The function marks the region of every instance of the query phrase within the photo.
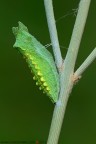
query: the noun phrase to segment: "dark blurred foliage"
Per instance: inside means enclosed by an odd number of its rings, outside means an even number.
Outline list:
[[[37,140],[46,141],[48,136],[54,106],[46,95],[42,94],[42,91],[39,91],[34,82],[30,71],[25,61],[17,50],[13,48],[15,40],[11,30],[13,26],[17,26],[18,21],[23,22],[28,28],[31,34],[35,36],[43,45],[50,43],[50,39],[47,25],[44,7],[43,0],[35,0],[31,1],[15,0],[17,1],[9,0],[0,0],[0,31],[1,35],[0,46],[0,88],[0,141],[31,141]],[[61,133],[59,144],[64,144],[62,143],[71,144],[96,144],[96,103],[96,60],[87,70],[83,75],[79,83],[75,85],[69,100]],[[79,0],[58,0],[53,0],[55,16],[57,21],[57,27],[60,44],[62,46],[61,49],[63,57],[65,57],[70,40],[75,20],[76,17],[72,14],[58,21],[58,17],[59,18],[69,13],[78,8]],[[77,69],[94,48],[96,45],[96,1],[92,0],[88,17],[79,52],[75,69]],[[52,53],[51,47],[47,48]]]

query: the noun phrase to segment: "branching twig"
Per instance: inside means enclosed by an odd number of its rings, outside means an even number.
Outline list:
[[[96,58],[96,47],[87,58],[83,63],[76,71],[74,75],[74,78],[77,79],[78,79],[78,76],[79,78],[82,74],[88,67]]]
[[[67,103],[68,99],[69,96],[72,89],[74,83],[71,78],[72,78],[74,72],[74,68],[78,52],[80,43],[84,29],[89,8],[90,2],[92,0],[81,0],[80,5],[79,3],[79,8],[75,24],[69,47],[64,63],[63,68],[60,75],[60,84],[61,86],[59,99],[55,107],[52,120],[51,126],[48,139],[47,144],[57,144],[58,142],[59,137],[64,116]],[[52,0],[44,0],[45,4],[45,6],[47,18],[50,34],[50,36],[52,41],[54,53],[55,58],[57,62],[57,66],[58,64],[60,66],[62,62],[60,50],[56,41],[58,42],[57,34],[56,30],[56,26],[55,26],[53,10],[52,4]],[[56,43],[56,48],[55,46]],[[59,53],[59,58],[58,56]],[[59,60],[60,58],[60,62]]]
[[[62,65],[62,59],[59,43],[57,33],[55,22],[54,14],[53,9],[52,0],[44,0],[46,14],[48,26],[50,34],[51,41],[52,45],[55,58],[56,64],[58,68],[59,69]]]

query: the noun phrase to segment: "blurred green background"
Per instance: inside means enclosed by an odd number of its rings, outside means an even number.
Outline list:
[[[15,40],[11,30],[13,26],[17,26],[17,22],[20,21],[24,23],[28,28],[31,33],[44,45],[50,43],[50,39],[47,25],[44,7],[43,0],[15,0],[17,1],[9,0],[1,0],[0,3],[0,52],[0,101],[0,142],[9,141],[36,141],[34,140],[46,141],[48,136],[54,106],[46,95],[42,94],[42,92],[38,90],[38,87],[36,87],[29,69],[25,61],[17,50],[13,48]],[[68,103],[64,121],[60,137],[59,144],[96,144],[96,60],[87,70],[78,84],[74,86],[73,90]],[[63,57],[65,57],[69,43],[71,35],[75,20],[74,14],[71,15],[58,21],[58,18],[62,17],[70,12],[74,9],[78,8],[79,0],[53,0],[54,4],[55,18],[56,16],[58,34],[61,47]],[[96,45],[96,1],[92,0],[88,17],[78,56],[76,68],[81,64],[94,48]],[[52,52],[51,47],[47,49]]]

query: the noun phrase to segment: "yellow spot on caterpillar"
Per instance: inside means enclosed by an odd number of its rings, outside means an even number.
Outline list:
[[[37,81],[36,84],[37,85],[39,85]]]
[[[38,70],[37,75],[41,76],[41,72],[39,71]]]
[[[27,53],[24,55],[29,56],[29,54]]]
[[[37,64],[33,61],[32,60],[32,64],[36,65]]]
[[[33,57],[30,56],[30,59],[33,61],[34,60]]]
[[[44,90],[43,93],[46,93]]]
[[[43,77],[42,76],[40,80],[43,82],[45,81]]]
[[[47,86],[46,89],[47,91],[51,91],[50,90]]]
[[[47,83],[45,81],[43,85],[46,86],[47,86]]]
[[[39,86],[39,90],[42,90],[41,86],[40,88]]]
[[[34,75],[33,80],[36,80],[35,76]]]
[[[34,64],[35,69],[39,69],[38,68],[36,63],[32,61],[33,66]]]
[[[26,57],[29,59],[33,60],[33,59],[30,54],[26,53]]]
[[[35,69],[38,69],[37,64],[34,65]]]

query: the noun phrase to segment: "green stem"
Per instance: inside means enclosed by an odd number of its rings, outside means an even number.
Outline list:
[[[54,13],[53,9],[52,0],[44,0],[45,9],[47,20],[49,31],[52,45],[55,58],[56,64],[59,70],[60,70],[60,68],[62,65],[62,59],[59,43],[58,38],[57,31],[55,23]]]
[[[86,59],[83,63],[76,71],[74,75],[76,78],[80,77],[83,73],[89,66],[96,58],[96,47]]]
[[[70,42],[68,51],[63,65],[62,70],[60,74],[60,83],[61,87],[59,99],[55,107],[54,111],[51,125],[48,139],[47,144],[57,144],[58,142],[61,129],[65,112],[67,104],[68,99],[70,94],[73,87],[74,81],[73,83],[72,76],[73,78],[75,64],[81,40],[84,29],[89,8],[91,0],[81,0],[79,6],[79,8],[75,24],[74,26],[72,35],[71,40]],[[48,11],[47,9],[46,13],[50,13],[50,15],[47,16],[47,21],[49,21],[51,20],[50,17],[51,16],[53,17],[53,13],[51,10],[52,14],[52,16],[50,12],[50,6],[52,9],[52,1],[50,0],[44,0],[44,2],[46,2],[45,6],[46,10],[48,6]],[[52,30],[52,25],[50,25],[50,21],[49,24],[48,23],[50,30],[48,31]],[[58,56],[58,51],[56,52],[55,50],[55,52]],[[52,43],[55,43],[55,39],[54,37],[54,42]],[[50,36],[52,33],[53,32],[50,32]],[[56,54],[55,57],[57,60]],[[53,26],[54,28],[54,25]],[[54,36],[54,33],[53,34]]]

